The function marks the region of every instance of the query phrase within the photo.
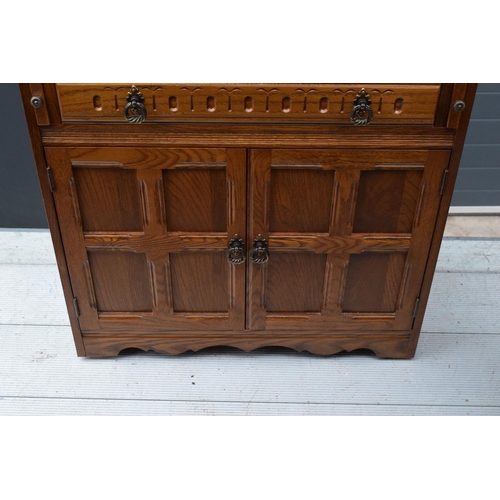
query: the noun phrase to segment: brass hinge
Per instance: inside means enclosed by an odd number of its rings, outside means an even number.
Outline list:
[[[50,167],[47,167],[47,173],[49,184],[50,190],[52,193],[55,192],[55,188],[54,181],[51,169]]]
[[[81,317],[80,316],[80,311],[78,303],[77,298],[74,298],[73,301],[74,308],[77,318]]]
[[[417,314],[419,306],[420,300],[419,296],[418,298],[417,296],[414,309],[412,318],[415,318]]]
[[[445,189],[448,176],[448,170],[447,168],[444,172],[444,173],[441,186],[440,193],[441,197],[443,194]]]

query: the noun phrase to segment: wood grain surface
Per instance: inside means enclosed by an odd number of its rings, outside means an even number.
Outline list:
[[[149,118],[139,126],[128,124],[122,114],[129,85],[99,84],[33,84],[21,86],[24,104],[78,354],[90,356],[114,356],[127,347],[173,353],[215,345],[232,345],[246,350],[275,345],[324,354],[363,348],[371,349],[381,357],[413,357],[442,234],[472,105],[474,85],[457,84],[401,85],[332,84],[328,85],[194,85],[140,84]],[[374,119],[367,127],[354,127],[349,118],[354,98],[363,86],[370,92]],[[242,239],[246,261],[238,266],[228,261],[228,244],[236,236]],[[249,257],[255,239],[265,240],[270,258],[266,264],[253,263]],[[44,95],[44,105],[36,110],[28,103],[35,90]],[[456,99],[466,100],[466,111],[459,113],[452,108]],[[48,183],[47,166],[53,183]]]
[[[370,94],[374,116],[373,123],[433,123],[440,92],[440,84],[419,85],[383,84],[337,84],[333,85],[285,84],[268,85],[198,84],[194,85],[136,84],[143,95],[149,121],[190,120],[212,120],[216,119],[235,120],[292,120],[349,122],[354,100],[363,87]],[[107,121],[123,122],[127,95],[133,84],[57,84],[58,101],[63,122]]]

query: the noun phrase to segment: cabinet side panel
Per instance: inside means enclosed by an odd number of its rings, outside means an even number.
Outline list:
[[[449,209],[457,175],[471,113],[477,88],[477,84],[467,84],[464,101],[466,105],[465,109],[461,114],[460,121],[455,138],[448,167],[448,176],[440,202],[438,215],[432,239],[432,241],[420,294],[420,301],[419,308],[414,321],[411,339],[408,352],[408,356],[413,356],[415,352],[424,317],[426,307],[430,291],[441,244],[447,219]]]
[[[76,349],[78,356],[86,356],[79,323],[73,305],[73,293],[70,280],[64,251],[61,238],[59,225],[51,192],[46,169],[47,167],[42,142],[33,109],[30,103],[31,93],[28,84],[20,84],[20,90],[31,141],[39,181],[52,240],[55,252],[57,264],[67,308]]]

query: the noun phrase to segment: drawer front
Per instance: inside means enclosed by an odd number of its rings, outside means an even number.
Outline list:
[[[439,84],[402,85],[374,84],[322,84],[318,85],[284,84],[200,84],[136,84],[141,93],[148,122],[231,120],[278,121],[302,121],[352,124],[351,117],[355,100],[363,87],[368,94],[372,113],[371,124],[433,124],[441,87]],[[124,114],[132,84],[56,84],[59,105],[62,121],[67,123],[88,122],[115,122],[127,124]]]

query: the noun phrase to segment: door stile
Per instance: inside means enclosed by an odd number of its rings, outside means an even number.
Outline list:
[[[246,161],[246,149],[227,149],[226,179],[227,213],[228,217],[227,226],[227,247],[232,238],[236,235],[245,242],[244,251],[247,256],[249,244],[247,237],[247,204],[246,181],[247,176]],[[228,299],[229,321],[228,328],[242,331],[245,327],[245,286],[246,274],[245,263],[235,265],[228,262],[229,269],[228,278],[228,287],[229,295]]]
[[[138,170],[138,181],[140,189],[142,206],[143,207],[144,237],[151,240],[158,239],[162,239],[165,229],[165,216],[163,203],[162,176],[162,170],[158,168]],[[151,276],[151,292],[153,299],[153,315],[159,318],[167,318],[170,313],[169,303],[168,299],[169,295],[168,291],[171,285],[167,280],[168,276],[164,271],[165,261],[165,256],[161,255],[158,251],[150,251],[146,250],[145,252]]]
[[[341,236],[352,236],[353,222],[358,192],[360,174],[360,170],[356,169],[350,169],[340,168],[336,170],[336,180],[339,186],[338,205],[338,214],[336,218],[337,223],[333,228],[330,235]]]
[[[65,253],[74,296],[78,298],[78,303],[80,312],[79,321],[82,330],[100,330],[100,325],[95,298],[95,292],[92,280],[90,276],[88,259],[78,203],[74,186],[74,180],[70,162],[65,149],[59,148],[46,148],[47,163],[51,168],[55,186],[53,195]],[[72,214],[62,218],[61,214]]]
[[[337,168],[335,172],[335,177],[334,188],[332,198],[332,215],[329,230],[329,236],[334,237],[351,236],[360,175],[360,171],[355,169],[347,169]],[[325,280],[329,280],[329,289],[328,306],[322,309],[322,315],[331,317],[333,321],[342,317],[342,308],[343,290],[345,290],[349,260],[349,253],[345,252],[329,252],[327,256],[327,268],[325,274]],[[331,168],[335,168],[334,164]]]
[[[432,150],[427,153],[423,178],[421,183],[417,206],[407,258],[406,266],[401,285],[401,292],[398,298],[398,310],[396,314],[395,327],[400,330],[411,329],[413,321],[413,312],[416,300],[420,294],[423,273],[425,268],[433,234],[440,202],[440,192],[443,175],[448,165],[450,157],[450,150]]]
[[[268,214],[270,202],[271,160],[271,150],[250,150],[249,157],[249,229],[247,249],[247,255],[250,252],[254,241],[258,235],[269,241],[269,218]],[[254,264],[248,258],[248,294],[247,325],[250,330],[266,330],[266,310],[265,306],[266,284],[266,272],[267,264]]]

